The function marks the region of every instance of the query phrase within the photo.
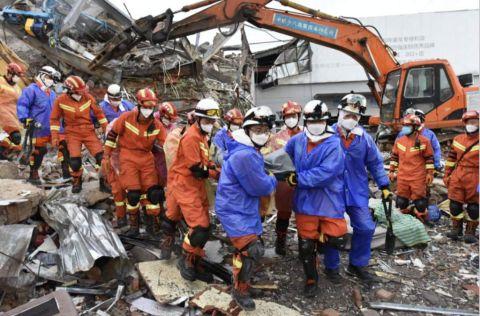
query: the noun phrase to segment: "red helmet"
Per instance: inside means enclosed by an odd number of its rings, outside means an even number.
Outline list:
[[[462,122],[465,124],[467,120],[472,119],[479,119],[479,112],[474,110],[468,110],[470,111],[466,111],[462,116]]]
[[[140,89],[136,94],[137,102],[141,105],[147,107],[153,107],[157,106],[158,102],[158,99],[154,92],[149,88],[143,88],[145,89]]]
[[[293,101],[288,101],[288,102],[283,104],[282,107],[282,116],[284,117],[288,115],[297,114],[301,114],[302,112],[302,108],[297,102]]]
[[[417,127],[421,126],[421,121],[419,117],[413,114],[408,114],[403,118],[402,123],[402,125],[407,126],[417,126]]]
[[[64,80],[64,85],[70,92],[79,94],[83,94],[87,92],[88,92],[88,87],[80,76],[71,76],[67,77],[65,81]]]
[[[160,104],[159,109],[159,113],[160,117],[165,117],[170,120],[176,120],[178,119],[178,115],[177,110],[174,104],[170,102],[164,102]]]
[[[24,71],[23,67],[16,63],[12,63],[14,62],[10,63],[9,63],[7,67],[7,73],[13,74],[19,76],[20,76],[24,75],[25,71]]]
[[[229,123],[232,123],[236,125],[241,125],[243,122],[244,117],[240,110],[236,108],[234,108],[227,111],[227,112],[224,116],[224,120]]]

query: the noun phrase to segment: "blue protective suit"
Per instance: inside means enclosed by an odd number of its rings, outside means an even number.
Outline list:
[[[24,89],[17,103],[17,114],[19,121],[23,121],[27,119],[32,119],[40,123],[42,127],[35,131],[34,137],[43,137],[50,136],[50,116],[56,96],[55,92],[51,88],[49,94],[41,90],[41,89],[36,83],[32,83]],[[59,133],[63,133],[63,128],[62,126]]]
[[[426,127],[422,127],[421,131],[421,135],[429,139],[433,149],[434,153],[434,166],[437,170],[441,168],[441,159],[442,155],[441,148],[440,144],[434,132]],[[404,133],[400,132],[397,136],[397,139],[402,136],[404,136]]]
[[[117,111],[115,111],[113,106],[111,106],[109,102],[107,100],[103,100],[100,104],[100,106],[105,115],[106,118],[108,122],[110,122],[117,118],[123,113],[129,111],[130,111],[135,107],[131,102],[122,99]]]
[[[226,152],[227,150],[227,144],[232,138],[228,135],[228,131],[227,127],[224,127],[219,130],[218,130],[213,139],[213,143],[223,152]]]
[[[232,139],[227,145],[229,153],[229,157],[224,163],[217,188],[215,205],[216,213],[228,237],[239,237],[251,234],[262,235],[262,226],[259,212],[260,202],[260,197],[271,194],[275,189],[277,182],[275,178],[266,174],[264,170],[264,164],[263,157],[254,147]],[[244,133],[243,129],[235,132],[238,133]]]
[[[294,196],[294,211],[301,214],[330,217],[331,218],[344,218],[345,207],[343,183],[344,155],[342,151],[339,138],[333,135],[325,139],[309,153],[307,153],[307,144],[308,140],[304,131],[292,137],[286,144],[285,150],[294,163],[297,175],[297,184]]]
[[[340,139],[342,148],[345,154],[345,169],[344,174],[346,210],[350,218],[350,223],[353,229],[352,243],[351,250],[349,254],[350,264],[361,267],[367,266],[371,255],[371,243],[376,226],[368,206],[369,193],[368,176],[367,171],[371,174],[379,188],[389,187],[389,180],[384,169],[383,158],[372,138],[360,125],[350,132],[356,136],[347,149],[342,140],[342,135],[336,124],[333,127]],[[331,250],[331,265],[339,267],[340,259],[338,250]]]

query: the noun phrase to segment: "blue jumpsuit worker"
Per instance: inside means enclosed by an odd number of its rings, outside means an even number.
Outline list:
[[[110,84],[107,90],[107,93],[103,101],[99,104],[102,110],[103,111],[108,122],[112,122],[115,119],[119,117],[122,113],[130,111],[135,107],[133,104],[126,100],[122,99],[122,95],[120,86],[116,84]]]
[[[226,122],[226,126],[221,129],[217,132],[213,138],[213,142],[217,150],[221,156],[221,161],[225,160],[228,154],[227,144],[231,141],[232,137],[232,132],[239,130],[243,122],[243,115],[240,110],[236,108],[231,108],[224,116],[224,121]]]
[[[30,158],[30,175],[28,181],[34,184],[41,184],[38,170],[41,166],[44,156],[47,152],[47,145],[51,143],[50,118],[54,102],[57,96],[54,91],[54,84],[61,80],[61,74],[51,66],[43,66],[35,78],[35,82],[26,87],[23,91],[17,102],[17,114],[19,121],[23,123],[26,128],[32,121],[42,125],[34,131],[33,138],[33,149]],[[62,166],[63,179],[70,178],[68,158],[69,157],[62,124],[59,128],[60,145],[59,146],[58,159]]]
[[[369,194],[368,176],[367,171],[371,174],[385,199],[390,196],[389,185],[389,180],[384,169],[383,158],[373,139],[359,124],[360,117],[366,112],[366,98],[358,94],[347,94],[341,101],[339,106],[338,121],[333,127],[342,142],[342,148],[345,154],[345,167],[344,176],[346,211],[350,218],[350,224],[353,229],[352,243],[349,255],[349,265],[346,273],[359,277],[361,281],[374,281],[375,277],[366,271],[371,255],[371,243],[376,226],[368,206]],[[340,257],[338,251],[335,257],[336,266],[340,264]]]
[[[346,222],[344,217],[345,205],[343,190],[343,185],[344,156],[339,139],[331,127],[327,127],[327,120],[331,117],[326,104],[319,100],[312,100],[306,104],[303,111],[305,126],[305,130],[291,138],[285,146],[285,150],[292,160],[296,171],[287,176],[287,183],[295,187],[293,212],[295,212],[299,244],[299,257],[302,262],[306,278],[304,293],[307,297],[315,297],[318,287],[318,275],[316,265],[318,243],[321,243],[324,253],[325,275],[333,282],[340,282],[337,258],[337,252],[334,247],[342,243],[347,230]]]
[[[425,127],[424,122],[425,124],[425,114],[422,110],[410,108],[404,112],[404,116],[408,114],[413,114],[420,118],[422,124],[419,130],[421,135],[429,139],[433,149],[434,155],[433,157],[434,161],[434,166],[435,170],[440,171],[443,167],[441,161],[442,153],[440,144],[437,137],[433,131]],[[397,139],[405,135],[401,130],[397,136]]]
[[[260,203],[260,197],[271,194],[275,189],[277,182],[273,175],[269,175],[265,172],[263,158],[259,150],[267,143],[273,123],[273,114],[269,108],[264,106],[250,109],[246,114],[243,128],[232,133],[233,139],[227,143],[229,155],[223,166],[216,194],[216,213],[227,235],[235,248],[235,253],[233,257],[233,265],[234,285],[232,293],[233,298],[243,310],[255,310],[255,304],[250,295],[248,290],[255,263],[264,253],[263,245],[258,237],[262,234],[262,225],[259,211]]]

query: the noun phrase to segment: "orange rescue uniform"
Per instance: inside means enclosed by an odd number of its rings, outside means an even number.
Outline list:
[[[21,145],[16,145],[11,141],[10,135],[14,132],[19,132],[21,128],[17,115],[17,101],[21,94],[21,88],[16,84],[12,86],[8,83],[5,77],[0,77],[0,128],[4,130],[9,136],[0,141],[0,147],[4,148],[8,151],[21,151]]]
[[[91,95],[86,93],[79,102],[74,100],[68,95],[64,93],[55,100],[50,119],[50,126],[52,138],[52,142],[59,139],[60,121],[62,118],[65,132],[65,137],[70,157],[72,163],[72,158],[81,158],[82,144],[86,146],[90,153],[97,158],[97,155],[103,152],[102,144],[95,133],[95,129],[90,116],[91,110],[102,127],[105,133],[107,122],[102,110],[96,103],[95,99]],[[71,175],[75,178],[81,177],[83,170],[80,166],[79,170],[71,170]]]
[[[139,113],[137,107],[134,110],[124,113],[115,121],[111,130],[108,135],[105,145],[105,151],[106,157],[111,157],[112,152],[118,145],[119,153],[119,167],[120,171],[119,178],[122,191],[140,191],[145,194],[151,187],[159,185],[158,177],[155,166],[154,158],[152,151],[155,141],[162,147],[166,137],[166,132],[161,122],[155,119],[151,119],[143,121],[138,120]],[[160,212],[160,204],[152,204],[146,199],[142,199],[145,201],[146,213],[149,215],[158,216]],[[131,205],[127,204],[127,209],[131,215],[138,212],[140,205]]]
[[[180,140],[177,154],[171,167],[168,171],[166,205],[166,217],[172,221],[177,222],[183,217],[190,229],[190,234],[192,233],[192,229],[196,227],[208,228],[210,223],[208,209],[209,206],[205,184],[206,179],[199,179],[194,177],[190,168],[196,165],[204,167],[209,167],[213,165],[213,162],[209,161],[209,148],[206,134],[202,133],[198,124],[192,124]],[[183,248],[189,253],[200,256],[204,256],[203,248],[191,246],[187,235],[183,244]],[[209,170],[209,175],[214,178],[218,178],[218,172],[214,170]]]
[[[478,185],[479,187],[479,134],[477,133],[470,135],[466,134],[457,135],[454,139],[448,157],[445,168],[445,177],[448,184],[448,195],[449,199],[459,202],[463,204],[468,203],[478,204],[479,200]],[[466,150],[471,147],[471,149],[465,153]],[[462,157],[460,161],[458,160]]]

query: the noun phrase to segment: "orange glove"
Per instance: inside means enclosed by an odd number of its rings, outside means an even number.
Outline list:
[[[59,139],[57,136],[53,136],[52,134],[51,143],[52,147],[57,148],[59,147],[60,140]]]
[[[390,182],[394,182],[396,180],[396,176],[395,172],[390,172],[389,174],[389,178]]]
[[[433,178],[433,173],[429,173],[431,172],[427,173],[426,178],[426,182],[427,186],[430,186],[432,184],[433,180],[434,176]]]
[[[111,169],[111,165],[110,156],[107,155],[103,157],[103,159],[102,163],[104,167],[104,169],[107,174],[109,173]]]

